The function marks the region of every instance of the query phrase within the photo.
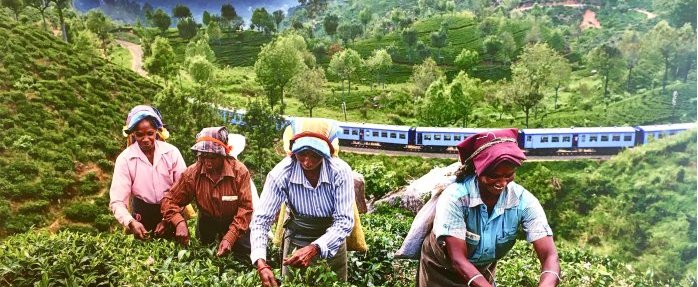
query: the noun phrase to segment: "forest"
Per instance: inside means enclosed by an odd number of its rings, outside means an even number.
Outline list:
[[[224,125],[247,138],[247,147],[241,158],[260,188],[267,173],[282,157],[278,125],[282,115],[331,118],[342,121],[438,127],[529,128],[620,126],[696,122],[696,2],[669,0],[566,1],[330,0],[300,0],[284,11],[277,2],[261,2],[246,12],[229,2],[207,9],[193,3],[141,3],[134,1],[107,1],[99,5],[67,0],[1,0],[0,11],[0,127],[0,285],[21,286],[181,285],[210,286],[259,286],[256,271],[245,262],[215,258],[215,247],[194,243],[187,249],[165,240],[138,241],[125,234],[109,210],[109,186],[116,158],[126,145],[120,130],[128,110],[144,102],[159,107],[173,135],[168,141],[180,149],[188,165],[196,161],[189,148],[201,127]],[[521,167],[515,180],[539,198],[553,229],[560,256],[564,286],[696,286],[696,131],[690,131],[624,151],[608,160],[529,161]],[[370,251],[349,253],[349,283],[341,285],[330,270],[316,268],[304,276],[288,277],[288,286],[414,286],[417,261],[393,259],[415,215],[396,206],[379,205],[362,217]],[[432,170],[457,161],[413,156],[366,155],[343,152],[339,155],[365,178],[367,200],[373,202]],[[498,269],[498,286],[537,286],[538,260],[522,236]],[[231,126],[220,117],[214,106],[246,111],[245,126]],[[134,46],[142,50],[142,58],[127,48]],[[134,63],[141,64],[142,74],[131,70]],[[279,262],[271,261],[274,272],[280,272]]]

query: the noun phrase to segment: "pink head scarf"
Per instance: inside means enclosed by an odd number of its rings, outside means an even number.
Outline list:
[[[512,128],[479,133],[471,136],[459,143],[457,147],[461,164],[466,164],[467,161],[471,161],[474,166],[475,171],[478,177],[490,167],[493,167],[505,161],[511,162],[519,167],[526,157],[522,150],[518,147],[517,143],[518,129]]]

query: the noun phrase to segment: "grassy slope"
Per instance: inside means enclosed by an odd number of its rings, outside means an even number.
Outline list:
[[[73,50],[59,39],[35,27],[20,25],[13,20],[2,17],[0,21],[0,38],[5,39],[0,60],[0,161],[0,235],[15,232],[21,232],[33,226],[43,226],[63,217],[62,209],[68,207],[76,211],[89,211],[93,217],[81,220],[94,221],[99,213],[106,213],[106,198],[98,195],[103,193],[115,158],[123,147],[123,138],[120,134],[124,116],[133,105],[150,101],[159,88],[133,72]],[[69,201],[76,198],[87,202],[76,207]]]

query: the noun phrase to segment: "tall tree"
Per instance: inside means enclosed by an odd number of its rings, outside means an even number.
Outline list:
[[[571,72],[571,67],[568,61],[556,52],[551,60],[552,64],[551,71],[551,84],[555,90],[554,108],[556,111],[558,104],[557,106],[559,92],[560,88],[568,82],[570,78]]]
[[[306,43],[302,36],[295,34],[289,34],[278,38],[262,47],[254,66],[257,80],[264,88],[268,96],[271,108],[277,100],[281,101],[280,110],[283,115],[284,106],[283,99],[285,87],[294,76],[307,68],[307,66],[304,61],[304,54],[308,53],[306,49]]]
[[[198,34],[198,26],[196,22],[190,17],[186,17],[180,19],[177,24],[178,33],[180,37],[186,40],[189,40]]]
[[[62,35],[64,42],[68,42],[69,37],[68,36],[68,32],[66,26],[64,17],[63,12],[63,10],[68,8],[72,6],[72,0],[51,0],[55,3],[55,7],[59,17],[59,23],[60,21]]]
[[[167,82],[177,71],[175,56],[174,52],[167,38],[157,37],[151,46],[151,55],[144,60],[144,69],[153,75],[156,75],[162,78]]]
[[[307,14],[310,19],[314,19],[317,15],[321,14],[327,7],[328,3],[328,0],[298,0],[298,1],[305,10]]]
[[[359,14],[359,19],[362,25],[363,32],[365,33],[366,29],[366,27],[371,20],[372,19],[373,15],[371,12],[368,8],[365,8],[361,10]]]
[[[641,39],[639,33],[635,31],[631,30],[626,30],[624,33],[618,46],[620,50],[625,61],[625,65],[628,71],[626,78],[626,90],[631,91],[633,90],[631,85],[632,81],[632,74],[633,70],[639,62],[640,57],[641,43]]]
[[[402,38],[405,43],[410,51],[410,53],[408,53],[408,57],[410,61],[412,60],[412,56],[414,53],[414,47],[417,43],[418,37],[416,30],[412,28],[407,28],[409,29],[404,29],[402,32]]]
[[[475,65],[479,62],[479,53],[475,51],[470,50],[466,48],[464,48],[455,59],[454,63],[460,70],[465,71],[469,71],[473,69]]]
[[[103,52],[106,57],[107,54],[107,43],[110,38],[109,32],[113,26],[107,18],[104,13],[99,10],[90,10],[87,15],[85,23],[86,28],[92,32],[100,39]]]
[[[204,11],[202,17],[202,22],[204,26],[208,26],[211,21],[211,15],[208,11]]]
[[[678,35],[677,31],[669,25],[667,21],[659,21],[646,35],[646,46],[650,49],[658,52],[663,61],[664,67],[664,73],[662,83],[662,94],[666,96],[666,84],[668,80],[668,75],[671,63],[678,49],[678,40],[677,42]]]
[[[15,17],[15,21],[19,21],[18,17],[21,11],[24,9],[25,5],[23,1],[24,0],[1,0],[0,3],[4,7],[10,9],[13,13]]]
[[[449,97],[454,113],[454,121],[461,120],[461,127],[467,127],[471,117],[474,113],[473,111],[474,107],[482,103],[484,93],[479,79],[471,77],[465,72],[461,71],[452,81],[449,87]]]
[[[446,76],[440,76],[429,85],[425,92],[424,97],[418,100],[418,118],[421,123],[428,126],[448,126],[453,122],[454,114],[448,92],[448,82]]]
[[[165,33],[170,26],[171,24],[171,19],[169,15],[164,11],[161,9],[157,9],[152,15],[151,19],[153,26],[157,27],[161,32],[161,33]]]
[[[320,67],[316,68],[305,70],[297,75],[291,80],[289,93],[299,99],[301,103],[309,112],[309,117],[313,117],[313,109],[321,104],[324,99],[323,89],[327,83],[324,70]]]
[[[423,96],[426,90],[431,84],[432,82],[441,77],[444,76],[444,72],[440,69],[435,61],[430,58],[426,58],[421,65],[415,65],[413,68],[413,72],[410,78],[410,81],[413,85],[411,92],[412,92],[414,98],[419,98]]]
[[[326,15],[323,21],[323,27],[326,33],[331,36],[335,35],[337,31],[337,28],[339,24],[339,19],[336,15],[332,14]]]
[[[200,55],[195,55],[187,59],[187,71],[196,84],[202,85],[204,89],[207,88],[209,82],[213,80],[214,73],[215,69],[215,65],[209,61],[204,57]]]
[[[373,51],[373,55],[368,59],[366,61],[366,65],[369,70],[374,74],[376,83],[383,83],[383,90],[385,87],[385,82],[382,76],[389,70],[393,63],[392,59],[389,53],[384,49],[378,49]],[[370,86],[373,88],[373,85]]]
[[[658,12],[663,18],[668,20],[674,27],[681,27],[686,23],[690,23],[694,29],[698,28],[696,25],[696,1],[676,0],[652,0],[654,10]]]
[[[190,17],[191,19],[192,15],[192,14],[189,8],[186,6],[182,4],[178,4],[173,8],[172,13],[172,17],[176,18],[178,21],[185,18]]]
[[[45,15],[45,11],[50,7],[50,3],[52,3],[48,0],[25,0],[26,4],[36,9],[40,12],[42,18],[43,26],[46,31],[48,31],[48,28]]]
[[[438,32],[432,32],[431,35],[430,39],[431,43],[431,46],[436,48],[438,52],[437,59],[441,60],[441,49],[447,46],[447,36],[448,26],[446,22],[442,23],[440,28]]]
[[[77,32],[71,44],[74,51],[88,54],[90,58],[97,58],[101,57],[99,49],[100,49],[100,42],[97,36],[93,33],[88,30],[84,30]]]
[[[185,57],[188,59],[196,56],[200,56],[205,58],[208,62],[214,63],[216,59],[213,51],[210,46],[206,37],[197,37],[197,39],[188,43],[185,50]]]
[[[350,96],[351,88],[351,81],[357,74],[363,63],[361,58],[359,54],[355,50],[347,49],[335,54],[334,54],[332,58],[328,67],[329,72],[334,74],[338,76],[342,81],[342,90],[343,102],[344,100],[344,81],[348,82],[347,96]]]
[[[238,17],[239,17],[235,9],[235,7],[231,4],[223,4],[221,7],[221,17],[225,23],[227,28],[231,28],[231,23]]]
[[[529,127],[529,120],[530,112],[541,102],[544,97],[543,89],[551,85],[553,66],[552,60],[556,58],[557,53],[544,43],[538,43],[526,47],[516,63],[512,67],[512,85],[516,85],[520,87],[513,87],[512,94],[513,99],[517,106],[521,107],[526,116],[526,127]]]
[[[219,46],[220,44],[220,39],[223,37],[222,32],[220,27],[218,23],[218,21],[211,21],[206,27],[206,32],[211,40],[215,41]]]
[[[276,30],[279,31],[280,31],[280,23],[284,20],[285,16],[284,11],[282,10],[277,10],[272,13],[273,14],[273,18],[276,25]]]
[[[274,149],[274,147],[278,142],[281,137],[278,127],[283,125],[283,119],[278,112],[271,108],[262,101],[258,100],[253,100],[248,103],[246,107],[246,112],[243,118],[245,125],[240,126],[240,132],[246,136],[247,147],[242,159],[245,163],[253,172],[257,185],[263,182],[266,175],[274,166],[278,160],[278,156]]]
[[[251,27],[254,27],[262,31],[267,34],[275,30],[275,25],[274,20],[272,15],[270,15],[264,7],[260,8],[256,8],[253,12],[251,19]]]

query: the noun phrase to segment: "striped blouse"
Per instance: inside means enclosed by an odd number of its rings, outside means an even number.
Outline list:
[[[268,241],[267,235],[279,209],[282,203],[288,201],[300,215],[316,217],[333,217],[333,223],[327,230],[325,234],[312,243],[319,245],[321,258],[330,258],[334,256],[352,229],[354,224],[352,205],[354,198],[354,186],[352,170],[347,163],[336,157],[323,160],[317,187],[313,187],[305,177],[301,165],[295,160],[290,157],[286,157],[271,170],[267,176],[260,199],[259,205],[255,208],[250,226],[251,234],[251,259],[253,264],[259,259],[266,259],[266,253]]]

